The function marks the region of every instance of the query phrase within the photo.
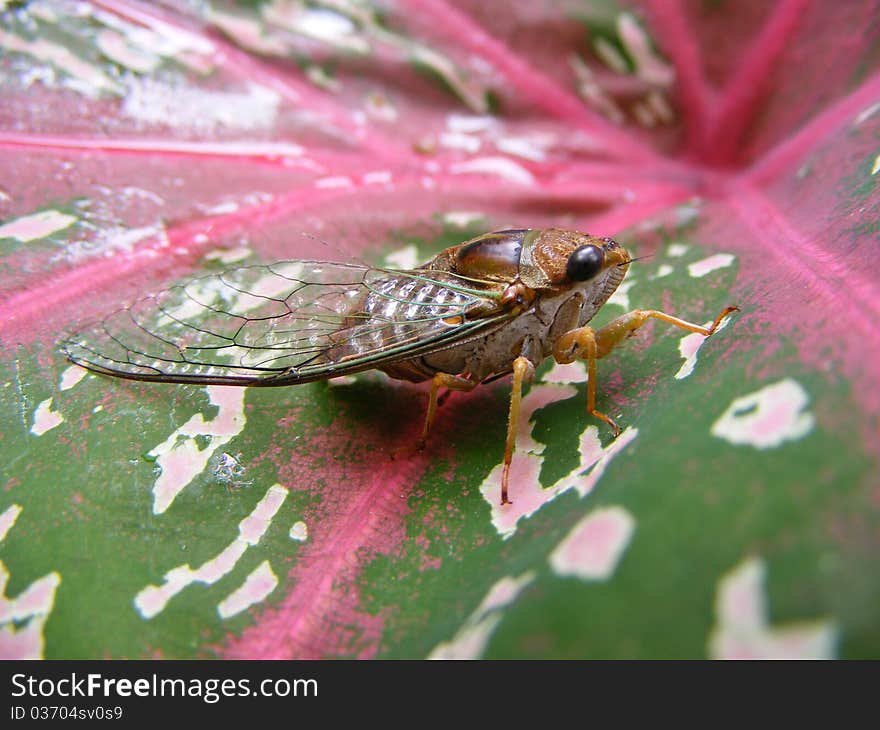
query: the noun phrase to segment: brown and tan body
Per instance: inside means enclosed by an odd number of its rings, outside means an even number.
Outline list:
[[[520,229],[491,232],[447,249],[418,269],[400,271],[329,262],[290,261],[264,266],[250,266],[194,279],[138,301],[81,330],[63,344],[69,359],[95,372],[131,379],[166,382],[263,387],[299,384],[376,368],[398,379],[433,382],[421,441],[423,445],[435,416],[440,388],[467,391],[486,381],[512,373],[513,383],[502,483],[502,504],[508,503],[509,472],[520,409],[522,385],[533,377],[536,366],[549,356],[564,364],[582,358],[588,363],[587,408],[619,433],[616,423],[595,408],[596,362],[651,317],[708,337],[735,307],[727,307],[709,327],[702,327],[654,310],[635,310],[594,331],[588,323],[622,282],[632,257],[613,240],[561,229]]]
[[[608,353],[649,318],[658,318],[684,329],[709,336],[735,307],[726,308],[708,329],[653,310],[637,310],[620,317],[597,332],[586,326],[620,284],[632,259],[627,251],[613,240],[560,229],[534,230],[517,229],[489,233],[445,250],[422,268],[438,279],[445,273],[480,284],[492,301],[464,310],[464,319],[497,318],[500,311],[511,315],[471,337],[416,357],[379,367],[391,377],[417,382],[433,380],[428,410],[420,444],[424,444],[436,414],[439,389],[469,391],[484,381],[514,373],[502,486],[502,504],[508,503],[509,473],[518,421],[522,384],[532,379],[536,367],[551,354],[561,364],[584,358],[589,362],[588,411],[611,426],[616,437],[620,430],[611,418],[595,409],[595,361]],[[573,256],[587,249],[591,254],[587,268],[572,266]],[[371,314],[376,307],[369,295],[358,307],[358,314]],[[400,288],[412,286],[409,279],[400,279]],[[360,343],[348,343],[354,355]]]
[[[551,229],[502,231],[486,235],[446,250],[422,268],[434,271],[445,271],[470,280],[487,282],[487,288],[499,297],[496,307],[473,310],[464,315],[472,317],[491,316],[501,309],[512,313],[511,318],[484,332],[444,349],[383,368],[390,376],[417,382],[431,378],[437,373],[466,374],[469,379],[476,382],[512,372],[516,357],[525,356],[535,367],[552,354],[554,341],[567,331],[586,324],[613,293],[625,275],[630,257],[626,250],[610,239],[600,239],[569,231]],[[576,249],[587,244],[596,245],[604,251],[608,263],[603,272],[589,282],[573,282],[567,279],[564,264]]]

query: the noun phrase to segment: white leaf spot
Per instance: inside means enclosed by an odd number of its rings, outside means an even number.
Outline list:
[[[56,427],[61,424],[64,420],[63,416],[59,413],[52,410],[52,398],[50,397],[40,403],[35,411],[33,424],[30,430],[32,434],[39,436]]]
[[[606,580],[611,576],[630,541],[635,528],[635,520],[627,510],[617,505],[593,510],[577,523],[567,536],[559,543],[550,556],[550,563],[554,571],[560,576],[573,576],[586,580]]]
[[[675,379],[683,379],[691,375],[696,365],[698,353],[703,344],[708,338],[700,333],[691,333],[681,338],[679,345],[679,351],[684,361],[678,372],[674,376]],[[729,317],[725,317],[719,324],[715,331],[715,333],[726,327],[729,321]],[[708,327],[713,323],[709,321],[702,326]]]
[[[305,522],[301,521],[298,521],[292,525],[289,531],[289,537],[293,540],[301,542],[308,540],[308,528]]]
[[[7,238],[14,238],[23,243],[44,238],[61,231],[76,223],[79,219],[74,216],[62,213],[56,210],[47,210],[12,220],[0,226],[0,239]]]
[[[450,641],[439,643],[428,655],[428,659],[477,659],[481,657],[493,633],[503,618],[503,609],[510,605],[535,578],[534,571],[529,571],[517,577],[506,576],[493,585],[478,607],[466,620]]]
[[[464,162],[454,164],[449,168],[453,174],[485,174],[494,175],[515,183],[526,185],[534,184],[534,177],[531,172],[521,165],[508,158],[492,156],[477,158]]]
[[[749,445],[759,449],[776,448],[786,441],[798,440],[811,431],[815,422],[813,415],[805,410],[810,400],[802,386],[792,379],[788,378],[747,395],[735,399],[712,426],[710,431],[713,435],[738,445]]]
[[[225,388],[221,386],[209,386],[206,390],[212,404],[219,407],[219,411],[213,420],[206,421],[203,414],[195,414],[182,426],[176,430],[162,443],[152,449],[149,454],[155,458],[162,471],[153,488],[154,499],[153,514],[160,514],[166,511],[180,492],[200,473],[205,469],[212,455],[221,447],[230,441],[242,431],[246,422],[244,411],[244,388]],[[198,436],[208,437],[208,446],[203,450],[198,449]]]
[[[134,603],[139,613],[146,619],[152,618],[164,610],[170,600],[188,586],[197,582],[207,585],[213,584],[231,572],[248,548],[257,544],[266,532],[285,499],[288,491],[278,483],[269,488],[251,513],[239,523],[239,534],[218,554],[194,570],[189,564],[179,565],[168,571],[161,586],[148,585],[135,596]]]
[[[45,646],[44,627],[54,605],[55,593],[61,581],[61,576],[57,571],[53,571],[30,583],[14,598],[7,597],[6,590],[10,575],[4,563],[0,560],[0,659],[43,659]],[[12,504],[0,516],[0,542],[4,539],[22,512],[21,506]]]
[[[697,278],[702,277],[715,270],[730,266],[736,258],[731,254],[723,253],[719,253],[697,261],[688,265],[688,271],[691,276]]]
[[[828,620],[792,623],[776,628],[769,624],[765,588],[766,566],[762,559],[754,557],[745,560],[719,579],[715,603],[716,623],[708,639],[708,656],[718,659],[834,659],[837,634],[836,624]]]
[[[218,612],[221,618],[226,619],[231,617],[262,601],[272,593],[278,584],[278,578],[274,573],[268,560],[265,560],[249,574],[242,585],[218,604]]]

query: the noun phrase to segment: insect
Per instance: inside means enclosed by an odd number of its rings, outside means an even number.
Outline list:
[[[83,329],[63,344],[68,359],[94,372],[136,380],[194,384],[262,387],[299,384],[375,369],[402,380],[432,383],[419,447],[423,447],[436,415],[440,390],[469,391],[479,385],[512,373],[512,389],[502,475],[501,504],[509,504],[509,471],[515,444],[523,385],[533,378],[537,365],[550,355],[561,364],[585,358],[588,368],[587,411],[619,433],[618,424],[596,408],[596,363],[651,318],[709,337],[736,307],[726,307],[707,328],[655,310],[633,310],[597,330],[587,325],[624,278],[633,257],[614,240],[561,229],[515,229],[488,233],[447,249],[422,266],[407,271],[358,264],[315,261],[287,261],[265,266],[245,266],[222,273],[196,278],[140,300]]]

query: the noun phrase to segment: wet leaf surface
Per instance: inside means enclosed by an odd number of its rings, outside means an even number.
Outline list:
[[[512,3],[502,16],[488,4],[434,0],[395,4],[269,2],[238,4],[70,3],[5,4],[0,23],[0,414],[2,452],[0,650],[3,657],[601,657],[876,656],[880,647],[877,483],[880,339],[877,270],[880,89],[877,3]],[[734,302],[742,308],[708,341],[654,321],[598,366],[599,406],[626,429],[617,439],[587,414],[584,367],[543,365],[528,392],[512,472],[511,507],[497,504],[510,387],[504,380],[446,400],[426,450],[409,453],[421,429],[427,389],[375,374],[267,391],[130,383],[86,374],[66,362],[58,346],[66,334],[147,292],[232,266],[299,258],[415,266],[445,247],[492,229],[553,226],[613,236],[641,259],[595,321],[601,324],[631,308],[658,308],[702,324]]]

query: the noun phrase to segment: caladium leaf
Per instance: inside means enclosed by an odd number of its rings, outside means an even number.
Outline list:
[[[438,0],[377,4],[336,0],[191,3],[5,2],[0,21],[0,284],[2,499],[0,503],[0,654],[5,657],[875,657],[880,647],[877,483],[880,337],[877,271],[880,86],[877,3],[512,2],[504,5]],[[625,427],[618,439],[585,412],[586,369],[544,363],[524,400],[508,507],[498,501],[509,389],[503,381],[447,398],[425,450],[415,451],[427,390],[374,374],[271,391],[122,382],[87,374],[66,362],[58,346],[66,334],[145,293],[236,265],[300,258],[413,266],[445,247],[491,229],[553,226],[613,236],[641,258],[595,321],[601,324],[631,308],[658,308],[702,324],[732,303],[741,307],[710,340],[655,322],[598,365],[599,407]]]

